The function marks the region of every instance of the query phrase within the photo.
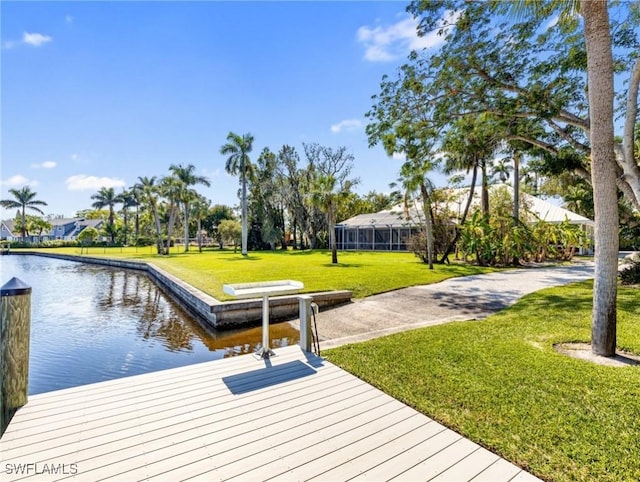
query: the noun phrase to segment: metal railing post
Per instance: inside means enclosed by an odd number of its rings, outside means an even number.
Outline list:
[[[31,308],[31,294],[32,288],[15,277],[0,288],[0,437],[2,436],[16,411],[27,403],[28,394],[29,349]]]
[[[311,316],[311,304],[313,300],[312,296],[302,295],[298,297],[299,301],[300,334],[300,340],[299,342],[301,349],[307,352],[311,352],[312,346]]]

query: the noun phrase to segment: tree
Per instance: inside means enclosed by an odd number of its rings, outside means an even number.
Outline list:
[[[278,153],[277,158],[277,167],[282,180],[282,196],[288,211],[292,218],[293,249],[297,249],[298,245],[297,232],[308,233],[310,223],[309,221],[311,216],[305,199],[309,190],[309,178],[307,175],[309,171],[299,167],[300,159],[298,154],[294,147],[284,145]],[[300,248],[304,250],[304,235],[300,235]]]
[[[223,249],[223,240],[218,228],[221,221],[226,219],[231,220],[235,219],[232,207],[224,205],[217,204],[208,209],[208,213],[203,221],[203,226],[219,244],[219,249]]]
[[[247,256],[247,236],[248,232],[247,221],[247,182],[251,174],[252,165],[248,154],[252,151],[254,138],[250,133],[241,136],[230,131],[227,137],[227,143],[221,147],[220,152],[223,155],[228,156],[226,161],[225,170],[231,175],[240,175],[242,214],[242,255]]]
[[[323,210],[327,217],[328,224],[329,244],[332,255],[332,264],[338,264],[337,250],[335,234],[336,213],[340,205],[347,197],[352,186],[352,182],[348,180],[343,180],[340,184],[334,175],[328,174],[324,174],[316,178],[312,190],[312,202]]]
[[[37,193],[31,190],[30,186],[25,186],[20,189],[9,189],[9,193],[13,195],[15,199],[10,199],[0,200],[0,206],[6,209],[20,209],[20,216],[22,228],[21,233],[22,241],[24,241],[26,236],[26,209],[32,210],[44,215],[44,212],[37,206],[47,206],[46,202],[36,199]]]
[[[180,180],[171,176],[166,176],[161,179],[159,187],[160,193],[166,198],[166,202],[163,207],[165,208],[164,213],[166,220],[166,241],[164,255],[169,255],[172,241],[172,236],[178,211],[178,207],[184,195],[184,186]]]
[[[524,132],[515,132],[506,139],[526,141],[550,154],[546,159],[558,162],[591,182],[594,191],[596,260],[592,322],[592,350],[597,354],[608,356],[615,354],[616,322],[618,224],[616,186],[635,207],[640,209],[640,167],[633,156],[633,135],[637,119],[640,78],[640,61],[638,57],[637,4],[629,3],[624,6],[637,14],[623,16],[621,21],[610,21],[607,2],[600,0],[578,2],[538,1],[504,2],[497,5],[509,14],[519,10],[526,13],[522,22],[500,22],[496,17],[495,3],[446,1],[431,4],[425,1],[412,2],[409,10],[422,16],[420,31],[423,35],[440,20],[443,7],[453,11],[464,6],[454,28],[447,30],[445,44],[438,55],[430,57],[429,64],[438,66],[437,84],[450,86],[454,94],[444,99],[440,108],[441,115],[487,112],[509,119],[526,119],[537,128]],[[631,66],[623,110],[625,116],[622,143],[615,141],[613,123],[614,100],[614,43],[621,53],[616,55],[616,66]],[[541,23],[560,11],[562,20],[555,28]],[[585,21],[582,34],[577,30],[581,24],[570,14],[576,6]]]
[[[308,162],[307,173],[309,185],[310,203],[318,211],[319,217],[327,227],[328,232],[329,246],[332,252],[332,263],[337,264],[337,252],[335,238],[335,216],[340,206],[348,196],[350,189],[359,183],[358,179],[348,179],[353,167],[354,156],[343,146],[334,149],[315,143],[303,145]],[[314,226],[312,213],[311,235],[314,239],[318,233],[317,225]]]
[[[81,253],[82,255],[84,245],[88,245],[93,244],[99,235],[98,230],[95,228],[90,226],[82,230],[78,235],[77,239],[81,246]]]
[[[192,215],[197,221],[197,236],[198,248],[199,252],[202,252],[202,222],[207,216],[209,211],[210,201],[203,196],[197,195],[192,202],[190,207]]]
[[[149,177],[143,176],[145,177],[138,177],[138,181],[137,188],[140,194],[141,202],[149,208],[152,214],[155,227],[156,243],[157,253],[161,255],[164,254],[164,249],[162,241],[162,233],[159,214],[158,203],[160,188],[156,181],[157,180],[155,176]]]
[[[116,232],[114,222],[115,203],[122,203],[122,198],[120,195],[116,195],[113,187],[102,187],[99,191],[90,197],[95,201],[91,204],[93,208],[98,210],[107,207],[109,211],[108,220],[108,225],[106,228],[109,234],[111,240],[111,244],[115,244],[115,234]]]
[[[397,184],[390,185],[394,187],[399,183],[403,192],[401,193],[406,214],[408,215],[409,210],[417,195],[420,199],[422,203],[424,230],[427,248],[427,261],[429,269],[433,269],[434,252],[433,233],[432,215],[431,210],[431,193],[433,189],[433,184],[428,177],[429,172],[433,170],[435,164],[429,159],[423,159],[419,161],[408,160],[403,164],[400,170],[400,177]]]
[[[501,183],[505,184],[509,179],[512,172],[514,168],[509,163],[509,159],[505,159],[503,158],[493,165],[491,171],[491,177],[497,176]]]
[[[38,233],[38,240],[41,241],[42,239],[42,233],[45,231],[49,232],[52,228],[52,224],[47,220],[41,217],[33,216],[31,220],[31,228]]]
[[[128,215],[129,211],[129,207],[137,206],[137,201],[134,193],[134,189],[129,190],[124,190],[120,195],[120,201],[122,204],[123,221],[123,225],[124,245],[128,245],[129,221]]]
[[[220,222],[218,229],[224,243],[234,243],[234,254],[236,251],[238,239],[241,237],[242,231],[241,224],[234,220],[226,219]]]
[[[189,187],[201,184],[210,187],[210,182],[205,176],[199,176],[195,174],[195,166],[191,164],[184,166],[181,164],[176,165],[172,164],[169,168],[173,175],[180,183],[180,191],[178,195],[178,200],[182,203],[183,211],[184,237],[184,252],[189,251],[189,203],[195,198],[194,191]]]
[[[249,236],[250,244],[260,249],[268,244],[271,250],[275,250],[277,242],[281,242],[286,249],[284,241],[285,232],[285,204],[283,190],[284,179],[281,173],[277,168],[277,156],[268,148],[264,148],[253,167],[249,206],[251,225]]]

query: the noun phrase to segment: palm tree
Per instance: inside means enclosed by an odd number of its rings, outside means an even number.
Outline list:
[[[22,241],[24,241],[26,236],[26,214],[25,210],[29,209],[44,215],[44,212],[36,206],[45,206],[48,204],[43,201],[35,199],[37,193],[31,190],[30,186],[25,186],[20,189],[9,189],[9,193],[13,195],[15,199],[10,199],[0,200],[0,204],[3,208],[10,209],[17,208],[21,210],[21,233]]]
[[[120,201],[122,204],[122,208],[124,228],[124,244],[127,245],[127,241],[129,228],[128,217],[128,208],[130,207],[137,206],[137,201],[134,194],[134,189],[124,190],[120,195]]]
[[[341,203],[349,196],[352,183],[348,180],[343,183],[338,183],[336,177],[332,175],[319,175],[313,182],[311,194],[311,200],[313,204],[321,209],[327,216],[327,220],[329,233],[330,247],[332,254],[332,264],[338,263],[335,233],[336,214]]]
[[[241,136],[230,131],[227,137],[227,143],[220,148],[220,154],[228,156],[225,167],[225,170],[232,175],[240,175],[240,181],[242,189],[241,199],[242,209],[242,255],[247,256],[247,236],[248,232],[247,225],[247,201],[246,197],[247,189],[247,180],[251,173],[252,166],[248,154],[252,151],[254,138],[250,133]]]
[[[472,176],[469,193],[466,203],[453,240],[446,249],[442,259],[443,261],[447,260],[448,256],[458,241],[461,231],[460,229],[465,222],[473,200],[479,169],[481,173],[482,188],[481,193],[481,204],[484,217],[488,217],[489,212],[487,164],[499,144],[499,135],[494,132],[492,124],[487,116],[469,116],[458,119],[445,137],[442,148],[445,153],[445,164],[444,171],[447,175],[460,170],[472,171]]]
[[[506,183],[510,176],[511,172],[514,168],[508,163],[509,159],[505,159],[503,158],[498,161],[491,169],[491,177],[498,176],[500,180],[503,184]]]
[[[591,348],[596,355],[614,356],[616,347],[616,329],[617,277],[619,238],[618,234],[619,226],[616,177],[616,164],[614,134],[614,79],[612,43],[607,2],[603,0],[563,1],[519,0],[515,2],[504,2],[504,7],[515,14],[527,14],[542,18],[560,11],[561,21],[570,19],[573,14],[578,13],[583,17],[586,50],[589,117],[589,134],[591,151],[591,175],[594,194],[595,224],[595,273],[593,295],[592,328]]]
[[[136,184],[142,203],[146,205],[151,211],[154,221],[156,233],[156,243],[157,253],[161,255],[164,254],[164,250],[162,240],[162,234],[159,214],[158,209],[158,205],[159,187],[156,183],[156,176],[149,177],[144,177],[138,177],[138,183]]]
[[[189,203],[194,197],[194,191],[188,189],[192,186],[200,184],[210,187],[210,182],[205,176],[199,176],[195,174],[195,167],[191,164],[184,166],[181,164],[177,165],[173,164],[169,168],[175,178],[179,180],[182,188],[179,197],[179,199],[183,207],[184,235],[184,250],[185,252],[189,251]]]
[[[98,210],[108,206],[109,211],[107,231],[109,233],[111,240],[111,244],[115,243],[114,211],[115,204],[123,202],[120,195],[116,195],[113,187],[102,187],[99,191],[91,196],[94,201],[91,206]]]
[[[398,181],[403,190],[403,202],[405,211],[408,215],[409,210],[412,200],[417,195],[421,198],[425,227],[425,234],[427,242],[427,260],[429,269],[433,269],[434,250],[433,239],[433,229],[431,213],[431,195],[433,184],[427,175],[435,166],[435,162],[428,160],[424,162],[419,162],[408,160],[402,165],[400,172],[400,177]],[[396,187],[398,183],[392,183],[391,188]]]
[[[34,217],[32,221],[32,228],[38,232],[39,243],[42,239],[42,233],[45,231],[49,232],[52,228],[52,224],[47,220],[43,218],[39,217]]]
[[[170,253],[170,249],[173,230],[175,223],[178,206],[184,194],[184,189],[181,181],[174,177],[170,176],[166,176],[160,180],[160,192],[167,200],[165,213],[167,220],[167,227],[166,231],[167,237],[164,254],[167,255]]]
[[[202,222],[207,216],[209,212],[210,201],[204,197],[200,195],[196,195],[191,205],[191,212],[197,221],[197,239],[199,252],[202,252]]]

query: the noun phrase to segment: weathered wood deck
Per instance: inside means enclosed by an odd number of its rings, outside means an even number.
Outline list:
[[[350,480],[454,480],[521,481],[538,479],[324,360],[303,352],[296,346],[277,350],[277,356],[265,361],[248,355],[31,396],[29,403],[16,414],[0,443],[0,479],[4,481],[28,479],[39,481],[71,478],[78,480],[207,480]]]

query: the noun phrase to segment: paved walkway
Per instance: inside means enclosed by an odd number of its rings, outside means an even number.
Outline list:
[[[411,329],[459,320],[481,319],[513,304],[526,294],[548,287],[558,286],[593,278],[594,266],[592,262],[580,261],[564,266],[525,268],[472,276],[453,278],[435,284],[406,288],[365,298],[346,305],[321,312],[317,317],[318,331],[322,348],[328,348]]]

